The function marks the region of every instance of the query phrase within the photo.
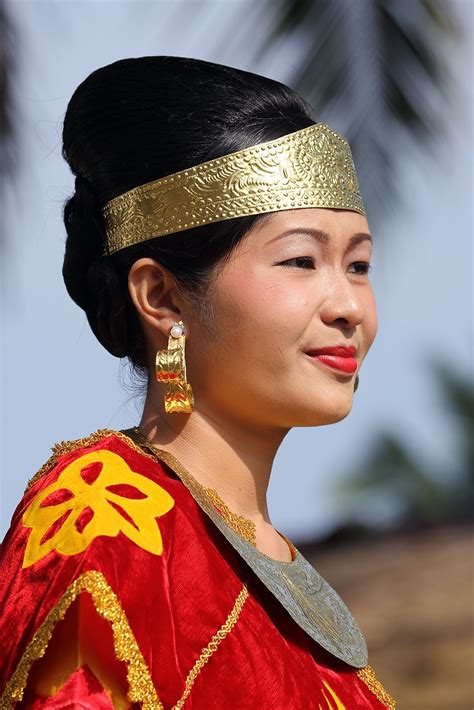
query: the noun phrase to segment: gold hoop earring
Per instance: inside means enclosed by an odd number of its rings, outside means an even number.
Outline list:
[[[170,330],[167,350],[159,350],[156,354],[156,380],[165,383],[164,404],[166,413],[181,412],[190,413],[194,408],[194,397],[191,385],[186,381],[185,342],[185,327],[183,321],[174,323]]]

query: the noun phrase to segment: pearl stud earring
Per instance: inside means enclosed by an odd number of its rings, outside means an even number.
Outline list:
[[[171,327],[170,334],[173,338],[178,338],[182,336],[184,331],[184,326],[177,322]]]

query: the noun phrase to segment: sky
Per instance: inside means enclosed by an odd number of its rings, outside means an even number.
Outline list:
[[[261,7],[252,15],[248,0],[201,2],[139,2],[102,0],[75,2],[10,0],[6,4],[19,33],[15,98],[19,111],[17,124],[19,145],[17,186],[6,194],[6,250],[2,276],[1,407],[1,476],[0,537],[4,534],[28,479],[42,466],[55,442],[83,437],[100,428],[122,429],[140,422],[140,403],[126,387],[127,369],[102,348],[91,333],[84,313],[68,298],[61,275],[65,236],[61,213],[63,204],[73,189],[73,178],[61,154],[61,127],[68,100],[79,83],[94,69],[124,57],[160,54],[195,57],[252,70],[287,83],[299,49],[291,43],[280,43],[275,51],[257,65],[251,63],[250,47],[257,47],[266,32]],[[269,492],[269,508],[273,525],[298,543],[326,533],[345,515],[334,495],[334,486],[356,466],[384,430],[392,430],[439,475],[452,468],[459,454],[456,432],[436,388],[428,358],[437,356],[471,378],[473,362],[472,317],[472,166],[472,56],[473,2],[463,0],[455,3],[469,36],[468,46],[454,44],[444,48],[457,84],[457,98],[446,115],[446,133],[431,158],[408,149],[399,178],[405,195],[396,216],[377,229],[371,278],[377,301],[378,335],[361,368],[359,386],[350,415],[339,423],[317,428],[295,428],[287,435],[275,459]],[[391,508],[383,501],[352,504],[355,515],[375,519],[390,518]]]

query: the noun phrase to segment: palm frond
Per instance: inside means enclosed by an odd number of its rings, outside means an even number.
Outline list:
[[[13,172],[15,162],[14,157],[14,131],[12,85],[12,79],[14,67],[13,52],[15,37],[14,27],[7,13],[4,1],[0,0],[0,182]]]
[[[449,0],[330,0],[285,0],[269,4],[272,21],[268,36],[255,59],[260,60],[282,37],[297,38],[303,49],[287,81],[301,93],[314,108],[318,119],[327,122],[346,136],[351,144],[364,198],[374,222],[382,217],[400,199],[401,191],[397,183],[397,139],[409,137],[422,149],[434,144],[433,140],[442,130],[442,108],[450,105],[451,77],[443,53],[439,51],[440,42],[449,37],[463,39],[464,33]]]

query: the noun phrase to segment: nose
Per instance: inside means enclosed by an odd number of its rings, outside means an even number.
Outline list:
[[[333,273],[330,284],[326,292],[327,294],[320,308],[320,315],[323,321],[328,324],[337,324],[345,328],[353,328],[360,324],[364,317],[364,309],[362,297],[363,285],[358,285],[350,282],[346,275],[341,274],[339,277]]]

